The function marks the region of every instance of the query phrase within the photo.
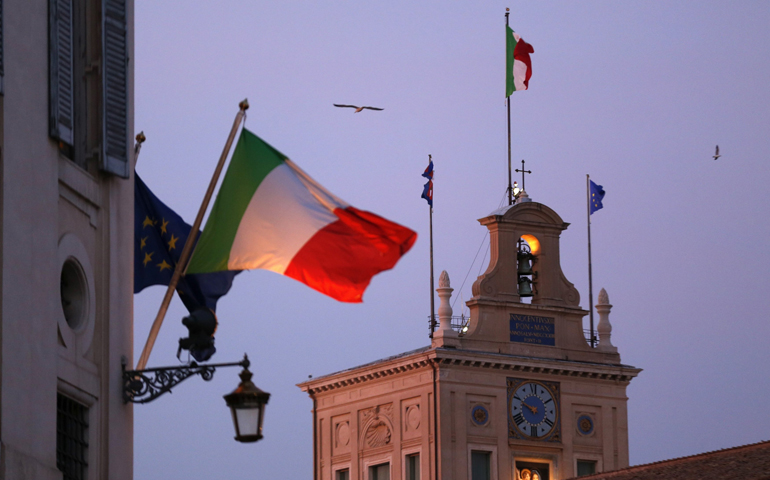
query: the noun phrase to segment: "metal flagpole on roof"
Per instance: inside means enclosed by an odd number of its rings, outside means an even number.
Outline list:
[[[433,333],[436,327],[435,310],[434,272],[433,257],[433,240],[432,217],[433,206],[432,205],[432,191],[431,194],[431,203],[429,204],[430,232],[430,294],[431,316],[431,333],[430,338],[433,338]],[[432,162],[432,155],[429,155],[429,166]]]
[[[511,166],[511,125],[510,102],[510,95],[506,97],[507,111],[508,142],[508,195],[509,205],[513,205],[512,173]],[[509,25],[509,8],[506,8],[505,19],[506,17],[506,27],[510,26]],[[507,48],[506,49],[506,55],[508,55]]]
[[[591,347],[595,346],[594,326],[593,309],[592,278],[591,242],[591,228],[590,230],[591,222],[590,217],[591,213],[590,208],[590,178],[587,173],[587,210],[588,242],[588,265],[589,287],[589,302],[590,334],[590,343]]]
[[[245,112],[249,107],[248,100],[243,100],[239,105],[239,109],[222,153],[202,202],[198,213],[190,231],[161,305],[158,313],[154,321],[144,348],[137,364],[136,371],[145,369],[148,360],[178,282],[185,270],[192,253],[204,214],[207,209],[212,195],[237,132],[245,116]]]

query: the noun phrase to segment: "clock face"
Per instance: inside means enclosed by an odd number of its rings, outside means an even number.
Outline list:
[[[558,408],[557,401],[549,388],[542,383],[531,381],[527,381],[518,386],[511,397],[510,404],[510,413],[513,425],[523,437],[533,439],[541,439],[547,437],[553,430],[557,424],[558,414]]]

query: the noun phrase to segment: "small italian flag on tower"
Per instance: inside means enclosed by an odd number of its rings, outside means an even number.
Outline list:
[[[506,97],[508,97],[515,91],[524,90],[528,89],[528,82],[532,74],[530,55],[534,50],[532,46],[523,41],[519,35],[506,25]]]

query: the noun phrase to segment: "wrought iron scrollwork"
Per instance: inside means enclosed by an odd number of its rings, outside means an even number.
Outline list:
[[[205,364],[201,365],[193,362],[187,365],[168,367],[161,367],[142,370],[126,370],[126,361],[123,362],[123,398],[125,403],[147,403],[168,392],[171,393],[171,389],[191,376],[198,375],[205,381],[210,381],[218,367],[240,366],[246,368],[251,364],[245,354],[243,360],[239,362],[215,364]]]

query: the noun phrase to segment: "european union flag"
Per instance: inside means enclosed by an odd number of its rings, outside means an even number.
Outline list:
[[[602,186],[596,184],[591,180],[589,180],[590,184],[590,202],[589,206],[590,210],[590,214],[592,214],[599,209],[603,208],[602,201],[605,195],[605,192]]]
[[[423,192],[421,198],[427,199],[427,201],[431,208],[433,205],[433,164],[432,159],[422,175],[423,177],[428,178],[428,182],[424,186]]]
[[[147,187],[137,174],[135,177],[135,248],[134,293],[138,293],[146,287],[153,285],[169,285],[174,270],[191,228],[181,217],[157,198]],[[186,275],[180,279],[176,289],[180,298],[190,312],[201,307],[207,307],[214,311],[218,299],[230,290],[234,276],[241,271],[225,271],[204,274]]]

